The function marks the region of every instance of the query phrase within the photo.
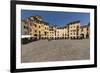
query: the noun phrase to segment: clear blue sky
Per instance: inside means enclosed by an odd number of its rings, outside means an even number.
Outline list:
[[[38,15],[42,17],[43,19],[43,21],[47,22],[51,25],[54,24],[58,26],[62,26],[71,22],[75,21],[80,20],[81,25],[88,24],[90,21],[90,13],[86,13],[72,12],[62,12],[48,11],[44,11],[30,10],[21,10],[21,19],[25,19],[30,16],[33,16]]]

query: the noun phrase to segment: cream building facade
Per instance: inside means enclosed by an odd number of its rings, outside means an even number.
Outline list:
[[[27,33],[23,35],[32,35],[30,36],[34,39],[76,39],[85,38],[89,38],[90,32],[90,25],[89,24],[84,26],[80,26],[80,21],[75,21],[68,24],[62,27],[60,27],[50,26],[46,21],[45,23],[42,19],[42,17],[38,16],[30,16],[30,17],[23,21],[24,20],[21,21],[22,29],[22,33]]]
[[[81,25],[80,32],[81,32],[80,35],[81,38],[85,38],[85,39],[90,37],[90,24],[82,26]]]
[[[80,21],[74,21],[76,22],[72,22],[68,24],[69,29],[68,27],[69,33],[69,38],[72,39],[78,39],[80,36],[79,30],[80,28]]]

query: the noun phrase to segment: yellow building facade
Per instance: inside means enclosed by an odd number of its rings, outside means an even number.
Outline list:
[[[56,27],[52,26],[52,28],[46,21],[45,23],[42,19],[42,17],[38,16],[32,16],[28,18],[27,17],[26,21],[22,22],[24,21],[21,21],[21,25],[25,24],[24,25],[29,29],[22,28],[22,33],[25,32],[27,32],[28,35],[32,35],[30,36],[34,39],[76,39],[85,38],[89,38],[90,32],[90,26],[89,25],[85,26],[80,26],[80,21],[75,21],[68,24],[62,27]]]
[[[44,22],[43,22],[41,18],[37,16],[36,17],[34,16],[29,17],[31,18],[27,18],[26,22],[27,20],[27,25],[30,25],[30,30],[29,35],[30,33],[31,37],[38,39],[44,39],[48,38],[49,28],[48,23]]]

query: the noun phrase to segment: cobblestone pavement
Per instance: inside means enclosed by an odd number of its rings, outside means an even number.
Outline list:
[[[22,44],[21,55],[21,62],[39,62],[54,61],[60,61],[75,60],[85,60],[90,58],[90,43],[89,39],[86,39],[82,40],[50,40],[52,41],[45,40],[41,40],[33,42],[23,45]]]

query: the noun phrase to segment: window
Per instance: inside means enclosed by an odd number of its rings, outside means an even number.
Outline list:
[[[65,35],[63,34],[62,34],[63,36]]]
[[[79,26],[76,27],[79,28]]]
[[[46,31],[45,33],[44,31],[46,37],[47,34]]]
[[[36,27],[37,27],[36,23],[35,26]]]
[[[87,26],[87,30],[88,32],[88,28]]]
[[[37,36],[37,34],[34,34],[34,36]]]
[[[24,26],[24,29],[28,29],[28,26]]]
[[[26,28],[25,25],[24,28]]]
[[[83,31],[83,28],[80,30]]]
[[[46,31],[46,26],[45,29]]]
[[[41,32],[42,31],[39,31],[39,35]]]
[[[40,26],[39,27],[40,29]]]
[[[37,32],[37,30],[34,31]]]

